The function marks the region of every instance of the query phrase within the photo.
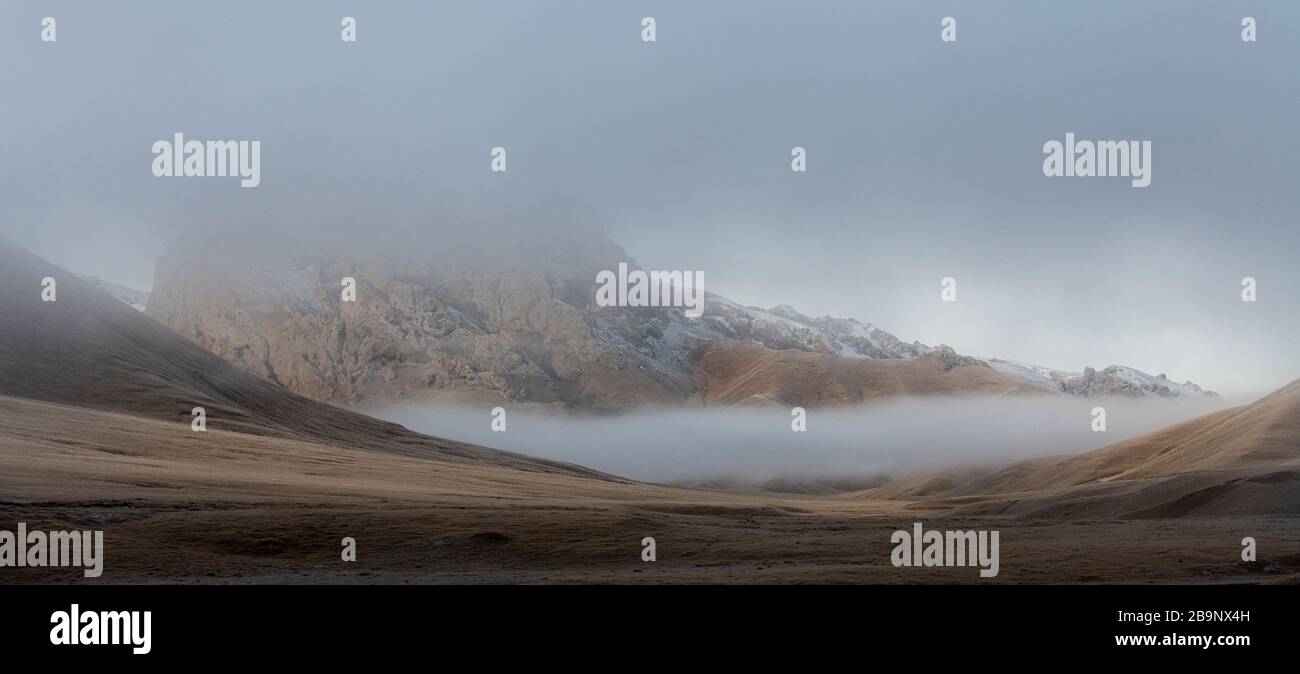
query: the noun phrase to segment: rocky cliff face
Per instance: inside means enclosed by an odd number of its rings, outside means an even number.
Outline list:
[[[601,343],[601,330],[633,334],[631,326],[600,326],[588,320],[584,296],[577,293],[578,269],[515,265],[508,259],[486,257],[436,268],[373,259],[348,263],[326,255],[283,266],[267,256],[236,262],[173,252],[160,260],[148,314],[234,364],[316,399],[356,402],[366,397],[397,398],[419,389],[449,389],[465,395],[555,403],[596,403],[605,388],[621,390],[625,399],[655,400],[689,392],[689,378],[647,374],[617,349]],[[356,302],[341,301],[341,280],[347,276],[356,279]]]

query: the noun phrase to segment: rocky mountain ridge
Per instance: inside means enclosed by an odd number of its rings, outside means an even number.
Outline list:
[[[809,317],[784,304],[768,309],[740,305],[716,294],[706,293],[704,315],[689,319],[681,308],[595,306],[595,273],[631,259],[621,248],[601,236],[490,247],[444,246],[427,255],[414,245],[407,255],[369,249],[295,249],[288,253],[270,244],[255,250],[231,242],[197,250],[174,245],[158,262],[147,314],[234,365],[314,399],[347,403],[374,403],[436,393],[467,401],[505,400],[602,410],[703,400],[696,359],[709,344],[732,343],[815,354],[824,359],[915,359],[938,352],[943,372],[962,367],[992,367],[1003,378],[1070,395],[1182,395],[1195,385],[1147,386],[1148,375],[1112,368],[1079,377],[1039,373],[1030,366],[1013,367],[959,355],[949,348],[904,341],[874,325],[849,318]],[[344,277],[357,281],[356,302],[342,301],[340,291]],[[997,391],[1014,389],[999,381]]]

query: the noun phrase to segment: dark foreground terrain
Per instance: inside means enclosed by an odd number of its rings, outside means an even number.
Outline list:
[[[410,583],[549,582],[907,583],[911,582],[1122,583],[1300,582],[1300,529],[1291,515],[1107,519],[965,516],[942,500],[871,499],[868,495],[814,496],[693,490],[408,457],[219,431],[193,433],[188,426],[3,397],[0,401],[0,521],[36,529],[99,529],[105,532],[105,572],[99,580],[85,579],[77,569],[4,569],[2,582]],[[981,580],[977,568],[893,568],[890,534],[919,520],[931,528],[999,529],[1001,569],[996,579]],[[1240,562],[1240,541],[1246,535],[1259,541],[1259,562]],[[342,538],[356,538],[358,561],[341,561]],[[641,539],[656,539],[657,562],[641,561]]]

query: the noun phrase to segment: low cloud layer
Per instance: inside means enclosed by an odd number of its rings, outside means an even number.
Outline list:
[[[491,408],[406,403],[370,412],[421,432],[586,466],[636,480],[655,482],[691,482],[717,480],[816,479],[855,479],[970,463],[1004,463],[1045,455],[1079,453],[1202,414],[1224,405],[1221,401],[1201,400],[1188,401],[1009,397],[977,399],[916,399],[834,410],[809,410],[806,432],[793,432],[788,409],[675,410],[631,413],[613,417],[574,417],[550,415],[506,406],[507,431],[491,431]],[[1107,431],[1093,432],[1091,411],[1097,405],[1106,409]]]

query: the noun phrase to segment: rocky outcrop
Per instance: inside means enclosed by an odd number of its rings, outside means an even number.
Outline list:
[[[989,368],[990,366],[985,362],[972,357],[959,355],[950,347],[946,345],[940,345],[922,358],[932,360],[939,363],[943,371],[950,371],[956,367],[980,367]]]
[[[1113,365],[1099,371],[1088,366],[1081,375],[1060,378],[1060,389],[1069,395],[1089,397],[1113,396],[1144,397],[1153,396],[1171,398],[1190,396],[1218,396],[1212,391],[1205,391],[1190,381],[1180,384],[1169,380],[1164,373],[1153,377],[1132,368]]]

